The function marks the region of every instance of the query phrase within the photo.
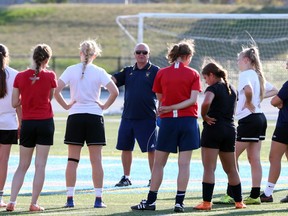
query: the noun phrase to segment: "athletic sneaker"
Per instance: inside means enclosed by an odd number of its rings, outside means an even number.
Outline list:
[[[73,197],[67,197],[67,202],[65,204],[64,208],[73,208],[74,206],[74,202]]]
[[[273,202],[273,198],[272,195],[268,196],[265,195],[265,193],[262,193],[260,196],[261,203],[262,202]]]
[[[96,197],[94,205],[94,208],[106,208],[107,207],[102,200],[102,198],[100,197]]]
[[[151,204],[146,204],[147,202],[147,200],[143,200],[137,205],[131,206],[131,209],[134,210],[148,210],[155,211],[156,209],[156,204],[155,202]]]
[[[260,197],[256,198],[252,198],[249,196],[244,199],[244,203],[247,205],[254,204],[261,204],[261,202]]]
[[[185,206],[184,208],[184,204],[182,204],[176,203],[174,207],[174,212],[184,212]]]
[[[207,201],[203,201],[203,202],[193,208],[193,209],[200,210],[211,210],[212,208],[212,203]]]
[[[247,207],[244,203],[243,201],[239,202],[235,202],[235,208],[238,209],[246,208]]]
[[[131,181],[127,178],[124,176],[122,176],[120,181],[114,186],[117,187],[122,187],[132,185]]]
[[[6,211],[14,211],[15,209],[16,204],[10,203],[8,203],[6,207]]]
[[[288,201],[288,194],[286,197],[280,200],[281,203],[287,203]]]
[[[44,211],[45,209],[37,204],[31,204],[29,208],[30,213],[31,212]]]
[[[2,199],[0,202],[0,208],[3,207],[7,207],[7,205]]]
[[[217,201],[213,201],[214,204],[234,204],[235,203],[234,199],[227,194],[226,194]]]

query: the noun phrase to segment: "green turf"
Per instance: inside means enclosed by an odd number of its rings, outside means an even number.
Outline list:
[[[135,194],[124,193],[104,194],[103,199],[105,203],[108,207],[105,209],[93,209],[94,199],[94,194],[90,191],[84,191],[76,193],[75,200],[76,205],[75,208],[66,209],[62,207],[67,199],[64,193],[46,194],[42,194],[39,200],[39,204],[46,208],[46,212],[39,214],[35,213],[32,215],[56,215],[60,216],[69,215],[111,215],[115,216],[134,215],[171,215],[174,213],[172,209],[174,204],[175,193],[163,193],[159,192],[158,197],[156,211],[131,211],[129,206],[137,204],[143,199],[146,198],[146,192]],[[275,191],[274,196],[274,203],[263,203],[260,205],[251,205],[244,209],[236,210],[233,205],[226,205],[214,204],[212,211],[197,211],[192,208],[201,202],[201,193],[188,190],[185,201],[185,213],[180,215],[217,215],[221,216],[230,215],[266,215],[282,216],[287,214],[287,204],[278,203],[280,199],[286,196],[287,192],[285,191]],[[29,215],[28,209],[31,197],[31,194],[20,195],[17,202],[18,202],[16,211],[9,214],[3,210],[0,210],[0,215]],[[218,199],[223,193],[218,192],[214,194],[214,200]]]
[[[121,151],[116,150],[115,148],[117,140],[118,131],[120,120],[120,115],[108,115],[104,116],[105,122],[105,130],[106,134],[107,144],[103,149],[103,156],[107,156],[112,157],[110,156],[120,157]],[[50,155],[67,156],[67,146],[63,143],[66,124],[67,113],[55,113],[55,127],[54,144],[51,148]],[[270,148],[272,134],[275,126],[275,121],[269,121],[268,124],[266,140],[262,143],[261,158],[262,161],[268,161],[268,159]],[[145,157],[146,159],[146,154],[142,154],[137,144],[134,153],[134,157]],[[193,152],[192,159],[201,159],[200,149]],[[82,148],[82,155],[88,156],[88,149],[86,145]],[[12,154],[18,154],[18,146],[13,146],[12,150]],[[240,158],[240,160],[247,160],[245,152]],[[202,120],[200,119],[198,121],[201,129],[202,124]],[[171,157],[177,157],[177,154],[171,154]]]

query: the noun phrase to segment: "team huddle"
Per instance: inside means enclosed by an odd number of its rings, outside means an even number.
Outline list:
[[[9,66],[9,54],[6,46],[0,43],[0,165],[0,206],[11,212],[16,209],[16,200],[31,162],[34,149],[36,150],[35,167],[31,202],[29,212],[45,211],[37,202],[45,181],[45,169],[50,148],[53,144],[54,132],[54,123],[51,102],[53,95],[56,100],[65,110],[69,110],[66,126],[64,142],[68,147],[68,159],[65,173],[67,196],[65,207],[74,208],[76,177],[81,150],[85,143],[88,147],[92,170],[92,177],[95,194],[94,208],[107,208],[102,198],[104,173],[102,163],[102,147],[106,145],[103,111],[111,106],[119,94],[118,87],[125,86],[123,111],[119,128],[116,148],[122,152],[123,175],[115,187],[122,187],[132,185],[130,174],[136,140],[142,152],[147,152],[151,177],[148,182],[149,194],[139,204],[131,206],[131,210],[156,210],[157,195],[163,179],[164,169],[170,153],[178,153],[178,166],[177,189],[174,206],[174,212],[185,212],[184,200],[190,176],[190,164],[193,150],[201,148],[202,163],[204,168],[202,183],[202,202],[193,208],[197,210],[211,210],[213,193],[215,182],[215,172],[218,155],[227,176],[228,182],[226,195],[215,203],[234,203],[237,209],[245,208],[250,204],[261,204],[261,202],[273,202],[273,191],[280,174],[282,156],[287,152],[288,138],[288,82],[285,82],[279,91],[265,79],[257,46],[243,48],[236,58],[239,72],[237,89],[229,83],[228,72],[218,63],[212,59],[202,65],[201,73],[208,86],[204,92],[204,99],[201,106],[197,103],[199,95],[202,91],[200,74],[189,66],[195,52],[193,40],[183,40],[168,47],[167,57],[170,67],[160,68],[149,61],[150,49],[146,43],[138,43],[134,49],[135,64],[124,68],[111,76],[102,68],[92,63],[101,53],[101,47],[93,40],[87,40],[80,43],[80,63],[68,67],[57,80],[55,72],[47,69],[53,50],[46,44],[37,44],[33,50],[33,63],[30,68],[19,73]],[[279,109],[278,119],[272,138],[270,153],[270,171],[266,189],[261,193],[262,170],[260,158],[261,141],[265,140],[267,121],[260,106],[262,99],[272,97],[271,104]],[[6,205],[3,196],[11,145],[17,143],[20,139],[19,163],[12,180],[10,200]],[[238,158],[246,150],[251,169],[252,185],[249,197],[242,198],[242,188],[239,174]],[[65,86],[69,86],[71,100],[67,102],[61,92]],[[100,101],[101,87],[108,89],[109,95],[106,101]],[[200,134],[198,122],[198,111],[203,119],[203,129]],[[238,121],[237,127],[234,122],[235,116]],[[288,202],[286,197],[280,202]]]

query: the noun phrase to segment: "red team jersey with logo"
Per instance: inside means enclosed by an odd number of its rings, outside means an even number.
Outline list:
[[[24,70],[25,71],[18,73],[15,79],[13,87],[18,88],[21,96],[22,112],[22,120],[39,120],[48,119],[53,117],[53,113],[50,99],[50,95],[51,89],[56,88],[57,84],[56,75],[54,71],[42,70],[38,75],[39,79],[33,84],[31,79],[35,71],[31,69]]]
[[[201,92],[201,86],[200,77],[199,73],[195,70],[189,67],[184,65],[184,64],[180,62],[178,66],[177,63],[168,67],[160,69],[157,74],[154,83],[153,88],[153,92],[162,94],[162,100],[161,102],[162,106],[168,106],[179,103],[188,99],[191,97],[191,91],[193,90]],[[199,117],[197,112],[198,108],[198,104],[196,103],[193,105],[177,111],[177,117],[182,117],[186,116]],[[160,115],[161,118],[171,117],[175,117],[172,112],[168,112]]]

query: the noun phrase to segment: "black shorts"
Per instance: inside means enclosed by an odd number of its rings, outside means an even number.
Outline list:
[[[33,148],[37,145],[35,144],[42,145],[53,145],[54,133],[55,129],[54,122],[53,118],[49,119],[41,120],[22,120],[22,123],[20,135],[20,145],[21,145],[28,148]]]
[[[80,113],[82,114],[77,114],[69,115],[67,121],[66,126],[66,130],[64,143],[66,144],[79,145],[84,146],[85,140],[87,144],[88,145],[106,145],[105,132],[104,124],[104,120],[103,116],[95,115],[96,114]]]
[[[0,144],[18,144],[18,130],[0,130]]]
[[[238,121],[237,134],[237,141],[244,142],[257,142],[260,140],[265,140],[267,124],[266,116],[262,113],[253,113],[248,116]]]
[[[219,149],[219,151],[224,152],[235,152],[236,131],[235,127],[233,125],[229,124],[217,124],[213,125],[204,125],[201,136],[201,146],[203,147],[215,149]]]
[[[273,134],[272,139],[272,140],[280,143],[287,144],[288,146],[288,128],[286,127],[276,127]]]

